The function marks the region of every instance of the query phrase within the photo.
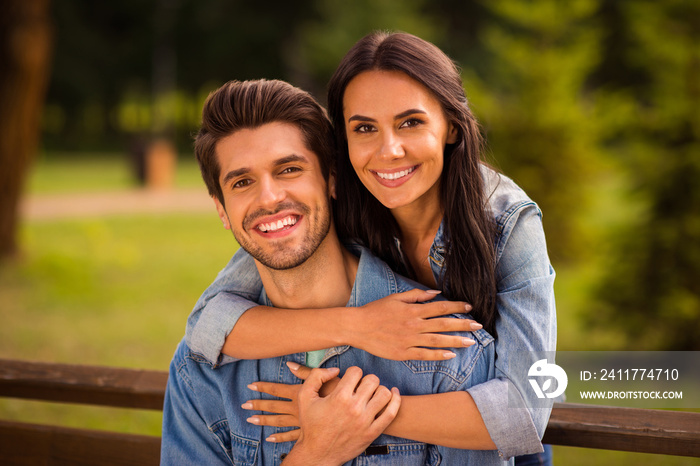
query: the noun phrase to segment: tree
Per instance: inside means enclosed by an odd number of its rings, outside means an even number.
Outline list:
[[[673,0],[666,2],[642,1],[624,3],[621,10],[629,43],[626,56],[630,67],[642,78],[629,82],[637,104],[636,115],[626,136],[625,162],[635,182],[635,196],[644,207],[631,223],[616,233],[617,239],[598,291],[599,307],[590,322],[622,330],[622,346],[633,349],[700,350],[700,46],[700,3],[687,1]]]
[[[577,0],[566,2],[551,0],[495,0],[483,2],[493,16],[484,27],[482,37],[488,62],[483,77],[466,75],[467,94],[486,129],[488,142],[499,168],[516,181],[542,209],[550,254],[554,261],[572,260],[579,256],[582,244],[579,220],[586,207],[586,187],[597,157],[598,129],[591,115],[591,99],[587,92],[586,84],[600,58],[600,32],[595,16],[599,4],[598,0]]]
[[[0,205],[0,261],[17,253],[16,233],[18,221],[18,206],[26,175],[37,147],[41,114],[47,84],[51,37],[48,0],[7,0],[0,16],[0,92]]]

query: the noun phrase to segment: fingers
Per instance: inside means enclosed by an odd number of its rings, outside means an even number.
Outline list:
[[[327,382],[337,376],[339,372],[339,368],[317,368],[312,370],[299,391],[299,398],[306,397],[306,398],[313,397],[317,397],[320,389],[326,381]]]
[[[472,310],[472,306],[470,304],[460,301],[434,301],[436,302],[425,303],[420,306],[418,312],[420,316],[426,318],[452,314],[463,314]]]
[[[292,401],[268,400],[259,400],[250,400],[240,406],[245,410],[261,411],[280,414],[297,414],[296,403]]]
[[[407,303],[418,303],[432,300],[442,292],[439,290],[421,290],[416,288],[411,290],[404,292],[396,294],[397,298]]]
[[[371,399],[367,402],[367,406],[368,410],[376,415],[382,412],[385,408],[392,397],[392,393],[387,387],[383,386],[378,386]]]
[[[423,334],[416,337],[415,343],[415,347],[441,348],[458,348],[473,346],[476,342],[466,334],[458,335],[428,334]]]
[[[348,368],[336,387],[334,392],[344,392],[353,393],[358,385],[362,377],[363,373],[361,369],[357,366],[353,366]]]
[[[422,331],[426,333],[462,332],[473,331],[481,329],[482,325],[475,321],[470,319],[452,318],[429,318],[424,320]]]
[[[276,433],[271,435],[266,439],[268,442],[279,443],[287,442],[291,441],[295,441],[299,439],[301,431],[300,429],[297,429],[289,431]]]
[[[299,422],[296,416],[286,415],[255,415],[246,419],[246,421],[252,424],[257,425],[261,425],[279,427],[298,427]]]
[[[258,381],[248,385],[248,388],[254,391],[265,393],[280,398],[291,399],[295,398],[300,386],[269,382],[262,382]]]
[[[390,391],[391,398],[389,402],[381,413],[375,420],[373,427],[379,435],[391,424],[397,415],[401,404],[401,397],[398,389],[395,387]]]
[[[369,374],[363,378],[357,386],[355,390],[356,395],[363,403],[367,403],[374,396],[376,391],[380,388],[386,388],[384,387],[380,387],[380,383],[379,379],[375,374]]]
[[[297,377],[305,381],[311,373],[312,369],[294,362],[289,361],[286,364],[292,373]]]

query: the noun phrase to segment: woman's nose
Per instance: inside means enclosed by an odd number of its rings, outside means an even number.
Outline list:
[[[392,160],[403,157],[405,154],[401,140],[396,135],[391,132],[386,132],[382,140],[382,146],[380,150],[380,157],[388,160]]]

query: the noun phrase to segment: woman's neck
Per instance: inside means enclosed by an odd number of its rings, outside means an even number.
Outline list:
[[[417,280],[427,286],[435,288],[436,284],[429,261],[429,251],[443,218],[444,210],[438,197],[426,201],[392,209],[392,213],[398,224],[401,234],[401,244],[404,255],[409,262]]]

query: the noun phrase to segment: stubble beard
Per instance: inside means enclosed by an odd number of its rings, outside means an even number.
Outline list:
[[[305,262],[315,253],[330,231],[331,217],[328,205],[317,207],[312,217],[310,207],[299,203],[285,203],[278,206],[274,212],[258,211],[245,218],[243,222],[244,231],[250,230],[249,226],[257,218],[264,215],[272,215],[286,208],[292,208],[303,213],[306,220],[310,221],[310,231],[299,246],[293,249],[289,247],[290,240],[279,240],[274,242],[271,249],[262,247],[252,240],[252,235],[232,228],[233,235],[241,247],[265,267],[274,270],[288,270],[299,266]]]

